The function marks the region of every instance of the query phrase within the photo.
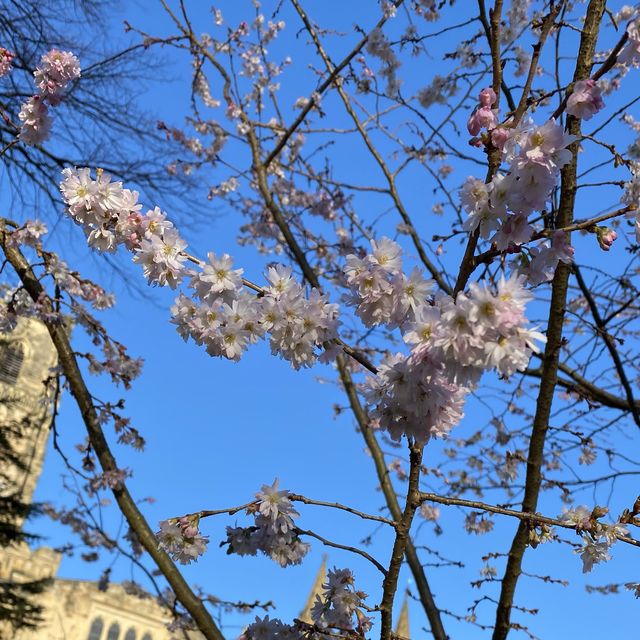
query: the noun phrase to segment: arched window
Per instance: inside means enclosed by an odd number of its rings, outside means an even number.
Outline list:
[[[106,640],[119,640],[120,633],[120,629],[119,624],[114,622],[109,628]]]
[[[150,633],[145,633],[143,637],[142,636],[142,640],[152,640],[152,637]]]
[[[125,640],[136,640],[136,633],[134,629],[130,628],[126,633],[124,639]]]
[[[88,635],[87,640],[100,640],[101,638],[104,625],[101,618],[95,618],[92,623]]]
[[[24,351],[22,345],[18,343],[0,342],[0,381],[12,385],[16,384],[24,358]]]

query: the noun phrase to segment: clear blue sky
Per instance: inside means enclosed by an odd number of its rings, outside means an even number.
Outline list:
[[[318,377],[333,378],[331,369],[322,365],[310,371],[294,372],[286,362],[272,358],[265,343],[250,350],[238,364],[212,359],[192,343],[185,345],[169,323],[170,291],[149,290],[153,303],[136,295],[116,280],[117,307],[102,316],[112,335],[145,360],[144,373],[127,395],[127,413],[148,441],[144,455],[117,447],[119,465],[135,469],[129,486],[135,497],[153,496],[156,502],[142,507],[150,522],[205,508],[215,509],[247,502],[261,485],[279,477],[283,487],[313,498],[338,501],[376,514],[382,503],[374,471],[348,412],[335,420],[332,405],[346,402],[332,383],[319,383]],[[607,598],[585,594],[584,585],[640,580],[639,564],[632,550],[616,546],[613,560],[583,578],[580,561],[563,545],[553,544],[526,553],[525,569],[541,575],[553,568],[555,577],[572,581],[568,588],[523,578],[518,589],[517,602],[541,610],[536,619],[526,619],[539,638],[573,637],[595,638],[614,629],[620,634],[637,631],[637,604],[628,593]],[[316,541],[304,565],[283,570],[265,558],[238,558],[217,547],[227,525],[249,523],[242,514],[203,521],[203,531],[211,537],[210,552],[196,564],[183,569],[186,577],[224,600],[274,600],[278,616],[288,622],[299,613],[325,550]],[[513,521],[495,520],[495,532],[487,537],[468,536],[462,528],[464,512],[442,508],[443,535],[435,541],[431,525],[423,526],[417,543],[436,546],[446,557],[462,560],[467,567],[439,569],[430,580],[438,605],[461,614],[482,593],[469,589],[469,582],[478,578],[483,553],[506,546],[516,527]],[[206,215],[210,223],[183,234],[200,256],[207,250],[232,253],[249,278],[259,280],[265,262],[250,249],[238,249],[235,242],[239,220],[233,212],[202,199],[198,217]],[[170,123],[181,124],[188,110],[188,59],[165,50],[168,64],[163,82],[151,83],[141,97],[148,109]],[[373,533],[370,552],[385,564],[391,537],[355,518],[314,507],[301,507],[301,525],[344,544],[355,544]],[[357,39],[352,24],[370,28],[377,16],[373,1],[329,2],[307,4],[312,15],[322,23],[352,35],[335,43],[336,57]],[[121,27],[123,19],[152,34],[167,34],[172,28],[158,3],[148,0],[123,3],[104,12],[116,38],[128,41]],[[295,37],[299,25],[285,6],[286,33],[273,50],[293,56],[299,72],[286,74],[282,90],[292,101],[314,89],[304,67],[314,56],[303,47],[304,36]],[[329,550],[329,564],[354,568],[358,586],[370,594],[372,606],[380,594],[376,569],[345,553]],[[83,439],[83,427],[71,397],[63,398],[58,424],[65,451],[74,456],[73,445]],[[60,475],[65,471],[59,456],[50,450],[36,498],[62,503]],[[78,245],[64,247],[62,256],[100,281],[106,275],[84,249],[80,230],[74,230]],[[76,556],[63,559],[60,576],[96,580],[109,559],[88,566]],[[230,23],[253,13],[250,1],[222,0],[217,3]],[[188,4],[198,31],[214,30],[206,1],[190,0]],[[433,194],[417,188],[407,198],[417,218],[430,212]],[[423,86],[436,71],[442,51],[433,50],[433,68],[410,68],[409,86]],[[447,629],[453,638],[484,638],[488,634],[445,617]],[[52,546],[67,541],[67,531],[42,519],[36,525]],[[346,156],[336,171],[350,170],[349,179],[365,181],[369,167]],[[121,394],[104,379],[90,378],[91,391],[103,399],[118,399]],[[223,632],[233,638],[251,617],[223,613]],[[480,404],[471,400],[460,433],[469,433],[475,422],[486,417]],[[427,624],[419,605],[411,604],[411,621],[414,637],[427,637],[419,629]],[[475,3],[459,2],[443,24],[461,20],[461,12],[475,12]],[[430,467],[442,457],[442,443],[431,443],[424,456]],[[114,566],[113,579],[129,579],[131,569],[124,559]],[[404,569],[400,585],[412,585],[409,572]],[[456,177],[460,182],[472,168],[467,166]],[[637,72],[625,81],[637,86]],[[483,621],[493,620],[493,605],[488,605],[490,613]],[[130,268],[131,278],[141,277],[136,268]],[[556,503],[549,508],[552,515],[560,509]],[[120,258],[123,265],[130,259],[123,253]]]

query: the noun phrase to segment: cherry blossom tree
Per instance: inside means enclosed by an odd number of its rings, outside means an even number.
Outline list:
[[[61,383],[79,404],[87,431],[82,465],[89,493],[110,489],[129,526],[132,562],[153,561],[171,590],[158,596],[174,610],[173,630],[196,627],[208,638],[223,638],[203,595],[187,583],[177,565],[208,561],[209,519],[245,513],[245,526],[227,526],[221,544],[230,555],[268,557],[283,567],[303,562],[312,542],[350,552],[355,566],[332,569],[312,611],[313,623],[258,616],[243,632],[244,639],[391,636],[401,567],[407,564],[432,637],[444,640],[452,616],[500,640],[519,630],[535,638],[527,604],[519,600],[524,559],[543,544],[563,543],[579,555],[585,573],[614,558],[619,547],[639,547],[640,497],[621,479],[639,474],[632,446],[639,428],[637,293],[640,204],[639,126],[633,116],[640,52],[639,7],[562,0],[460,3],[426,0],[367,3],[368,15],[346,35],[313,18],[314,5],[297,0],[248,5],[245,21],[227,21],[224,4],[213,9],[206,26],[195,22],[188,2],[159,1],[174,31],[151,35],[145,25],[129,25],[147,43],[162,43],[192,65],[190,116],[187,124],[159,122],[160,131],[184,149],[167,171],[197,175],[210,186],[209,197],[240,216],[238,241],[264,256],[264,276],[251,275],[228,254],[191,252],[176,217],[138,194],[136,181],[89,162],[62,168],[59,188],[66,214],[97,253],[132,261],[148,284],[176,291],[170,319],[181,336],[230,367],[259,341],[295,369],[325,367],[339,387],[377,473],[384,515],[302,495],[256,478],[260,490],[243,505],[211,505],[149,525],[127,487],[128,470],[119,467],[103,426],[112,422],[121,444],[142,447],[143,439],[120,407],[93,398],[79,362],[129,388],[141,366],[96,317],[113,299],[48,250],[44,225],[17,217],[1,219],[0,240],[10,274],[0,315],[7,332],[24,315],[44,320],[59,353]],[[485,556],[479,595],[462,614],[444,609],[433,594],[439,573],[428,568],[418,538],[421,521],[437,523],[442,510],[457,507],[465,513],[459,525],[472,534],[491,536],[495,521],[512,522],[510,545]],[[49,118],[82,78],[82,62],[69,50],[46,51],[35,69],[33,95],[20,104],[11,149],[39,147],[56,134]],[[295,503],[346,512],[392,532],[384,557],[351,540],[307,529]],[[67,316],[90,335],[96,351],[75,352],[64,324]],[[376,592],[367,596],[358,585],[356,567],[366,561],[380,573]],[[310,63],[273,53],[286,38],[302,40]],[[638,582],[595,587],[603,592],[640,596]],[[72,514],[81,535],[95,535],[87,511]],[[586,499],[581,491],[607,486],[609,503]],[[0,48],[0,71],[11,78],[12,52]],[[534,578],[556,582],[552,566]],[[437,541],[430,538],[427,549],[439,558]],[[438,73],[425,69],[438,54]],[[101,533],[114,548],[125,544]]]

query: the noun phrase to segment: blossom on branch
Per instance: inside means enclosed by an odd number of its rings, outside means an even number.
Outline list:
[[[385,324],[390,328],[399,327],[406,343],[411,346],[411,354],[387,356],[378,368],[377,376],[367,377],[365,395],[372,408],[371,414],[397,441],[404,435],[423,443],[432,437],[443,437],[461,420],[465,396],[477,382],[484,370],[494,370],[506,377],[526,368],[531,354],[538,351],[537,342],[545,342],[545,336],[527,327],[528,321],[524,313],[525,303],[533,297],[524,288],[524,277],[516,273],[509,279],[501,278],[495,293],[486,286],[472,283],[468,294],[460,292],[455,299],[442,293],[429,299],[431,283],[413,287],[410,302],[406,301],[407,289],[393,285],[407,280],[401,270],[402,264],[400,246],[384,238],[380,244],[372,242],[372,253],[362,258],[347,256],[345,272],[352,294],[349,300],[366,325]],[[487,195],[481,185],[476,185],[479,196],[470,196],[479,202]],[[563,258],[567,249],[563,246],[558,252]],[[380,246],[386,247],[381,255]]]
[[[260,551],[283,567],[300,563],[308,551],[310,546],[300,540],[293,521],[300,515],[293,507],[287,490],[279,490],[278,486],[279,482],[277,478],[272,485],[263,485],[261,491],[256,494],[257,502],[246,510],[248,514],[254,514],[255,524],[249,527],[227,527],[227,538],[222,544],[228,545],[227,554],[254,555]]]
[[[50,104],[54,106],[59,103],[68,84],[72,81],[80,77],[80,67],[78,58],[72,53],[68,51],[62,51],[55,49],[51,49],[48,53],[42,56],[40,65],[36,69],[34,73],[35,82],[39,89],[43,99],[47,99]]]
[[[575,83],[573,90],[567,101],[567,113],[581,119],[588,120],[605,106],[600,89],[594,80],[588,79],[586,80],[580,80]]]
[[[57,106],[63,98],[64,92],[69,82],[80,76],[80,68],[78,58],[70,52],[63,52],[53,48],[50,52],[42,56],[41,64],[33,74],[40,93],[31,97],[23,104],[18,116],[22,123],[19,138],[28,145],[40,144],[49,138],[51,126],[51,119],[48,113],[48,105]],[[0,48],[0,76],[7,74],[12,55],[5,49]]]
[[[0,78],[4,76],[9,74],[12,68],[12,62],[14,57],[13,53],[4,47],[0,47]]]
[[[316,599],[311,611],[311,618],[317,626],[323,629],[335,628],[339,630],[354,629],[354,614],[361,631],[367,632],[372,627],[372,621],[360,611],[363,601],[367,597],[365,593],[356,590],[354,585],[355,579],[350,569],[334,569],[328,571],[326,583],[322,585],[323,594],[316,594]]]
[[[48,111],[48,107],[41,97],[36,95],[30,98],[23,104],[18,116],[22,123],[19,138],[27,144],[32,145],[39,144],[48,139],[50,134],[52,121]]]
[[[183,564],[189,564],[205,553],[208,542],[208,537],[202,535],[199,531],[199,516],[192,515],[167,520],[160,522],[160,529],[156,534],[158,545],[168,553],[174,560]]]

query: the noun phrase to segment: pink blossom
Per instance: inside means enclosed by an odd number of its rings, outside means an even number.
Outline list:
[[[594,565],[602,562],[606,562],[612,558],[608,552],[609,546],[606,542],[594,542],[589,539],[584,539],[585,543],[583,547],[574,551],[580,555],[583,562],[583,573],[587,573],[591,571]]]
[[[588,120],[605,106],[601,94],[601,90],[593,79],[576,81],[573,91],[567,101],[567,113],[576,117]]]
[[[12,61],[14,57],[14,54],[5,48],[0,47],[0,78],[10,73]]]
[[[497,127],[492,130],[491,135],[491,141],[494,147],[500,150],[502,150],[506,142],[509,137],[509,130],[504,127]]]
[[[60,102],[63,93],[69,82],[80,77],[80,68],[78,58],[70,52],[51,49],[48,53],[42,56],[40,65],[36,69],[34,76],[43,98],[48,100],[54,106]]]
[[[489,86],[481,91],[478,97],[479,102],[479,106],[475,108],[468,121],[467,126],[470,135],[477,136],[483,128],[490,130],[496,126],[497,122],[497,110],[493,110],[491,107],[496,100],[496,94]],[[475,145],[480,147],[480,144]]]
[[[528,283],[534,286],[552,280],[557,266],[560,261],[566,264],[570,264],[573,260],[575,250],[569,243],[569,235],[565,232],[561,230],[556,230],[553,234],[550,247],[546,241],[539,246],[530,249],[531,260],[527,267],[522,272],[526,274]]]
[[[23,104],[18,116],[22,123],[22,125],[19,135],[20,139],[27,144],[32,145],[40,144],[49,138],[51,126],[51,118],[48,112],[48,108],[40,96],[33,96]]]
[[[279,490],[277,478],[272,485],[263,485],[262,490],[256,494],[257,502],[247,509],[247,514],[255,515],[254,525],[249,527],[227,527],[227,539],[221,544],[228,545],[227,553],[234,553],[240,555],[255,555],[259,550],[283,567],[300,563],[310,548],[308,544],[302,542],[296,532],[293,520],[299,516],[288,497],[291,493],[286,490]]]
[[[534,229],[529,223],[526,215],[519,214],[514,216],[509,216],[492,239],[496,246],[500,250],[507,250],[511,244],[518,246],[527,242],[531,239]]]
[[[353,573],[348,569],[334,569],[328,571],[326,583],[322,585],[323,594],[316,594],[316,600],[311,611],[312,620],[321,629],[331,628],[348,629],[353,629],[353,619],[354,613],[361,627],[368,629],[371,625],[371,620],[358,611],[366,594],[355,589]]]
[[[557,124],[553,118],[542,125],[532,129],[522,145],[521,154],[527,161],[541,165],[553,172],[557,171],[571,160],[571,153],[566,147],[575,141],[576,137],[565,133],[563,128]]]
[[[201,535],[199,531],[199,514],[194,514],[178,518],[174,518],[160,522],[160,530],[155,534],[160,548],[164,549],[174,560],[187,565],[206,552],[208,537]]]

